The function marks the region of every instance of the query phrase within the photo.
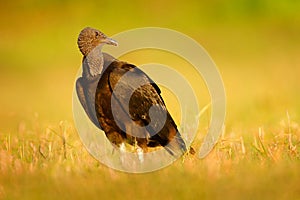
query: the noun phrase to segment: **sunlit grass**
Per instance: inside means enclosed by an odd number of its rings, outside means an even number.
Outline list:
[[[272,195],[271,191],[277,187],[284,188],[290,184],[296,184],[299,179],[298,173],[300,142],[300,125],[286,117],[272,129],[266,129],[259,127],[254,131],[249,132],[246,138],[245,133],[225,131],[214,149],[208,157],[202,160],[198,159],[197,155],[186,155],[171,166],[157,172],[147,174],[133,175],[114,171],[104,166],[89,155],[76,134],[72,123],[64,121],[52,126],[42,127],[37,120],[29,124],[21,124],[18,133],[1,133],[0,158],[0,195],[9,199],[20,198],[53,198],[51,192],[65,198],[79,198],[88,197],[95,199],[99,197],[115,198],[128,198],[132,195],[142,198],[151,198],[161,193],[171,199],[176,198],[180,195],[184,198],[190,198],[199,195],[208,198],[221,198],[224,192],[231,198],[241,198],[248,194],[250,198],[272,196],[276,198],[291,197],[295,195],[284,192],[275,192],[278,196]],[[197,138],[194,144],[197,149],[201,143],[201,139]],[[261,193],[257,194],[250,192],[255,188],[260,188]],[[120,193],[113,192],[116,186],[122,186]],[[148,194],[144,188],[150,188],[154,191]],[[240,192],[232,192],[231,186]],[[297,187],[293,186],[290,191],[297,190]],[[101,194],[96,195],[99,189]],[[256,185],[266,183],[268,185]],[[165,192],[169,190],[175,193]],[[277,184],[271,183],[275,180]],[[174,192],[179,189],[178,193]]]

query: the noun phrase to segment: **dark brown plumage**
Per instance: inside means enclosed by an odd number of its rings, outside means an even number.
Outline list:
[[[143,149],[146,153],[149,147],[163,146],[171,154],[176,157],[187,151],[185,143],[177,129],[177,126],[169,113],[160,94],[161,92],[158,86],[142,71],[135,66],[115,59],[111,56],[107,54],[102,54],[100,45],[107,44],[117,45],[115,41],[107,37],[97,29],[87,28],[80,33],[78,41],[78,45],[84,56],[83,65],[83,74],[77,81],[77,94],[82,105],[85,111],[93,123],[104,131],[107,137],[112,144],[119,146],[123,143],[136,144]],[[166,120],[153,120],[151,124],[149,110],[154,104],[156,107],[156,115],[165,114]],[[146,128],[140,129],[139,135],[132,134],[135,130],[137,126]],[[114,93],[117,83],[122,89],[116,94]],[[136,89],[133,85],[142,81],[144,84]],[[125,96],[132,93],[128,106]],[[129,113],[125,110],[129,105]],[[112,106],[115,111],[113,116]],[[112,101],[117,103],[112,105]],[[158,131],[157,127],[162,127]],[[126,79],[123,77],[126,73]]]

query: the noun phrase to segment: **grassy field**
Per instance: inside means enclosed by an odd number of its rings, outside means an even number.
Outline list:
[[[158,199],[300,199],[300,85],[299,81],[300,67],[300,3],[290,0],[284,1],[255,1],[245,0],[215,1],[200,3],[193,1],[182,3],[175,1],[144,3],[138,2],[114,4],[108,2],[54,1],[21,0],[14,3],[1,3],[0,38],[0,89],[1,93],[0,104],[0,199]],[[166,168],[152,173],[142,174],[129,174],[115,171],[104,166],[92,157],[83,146],[75,129],[72,114],[72,92],[76,74],[82,59],[76,45],[77,34],[85,26],[97,27],[108,35],[112,35],[128,29],[149,26],[156,26],[174,29],[190,36],[204,46],[218,66],[225,84],[227,99],[227,114],[224,132],[214,150],[204,159],[200,159],[195,155],[188,155]],[[143,57],[140,52],[121,58],[137,65],[155,59],[175,67],[181,67],[176,60],[165,54],[159,56],[149,53]],[[204,116],[200,124],[200,131],[193,145],[196,150],[200,147],[204,133],[207,129],[208,116]],[[204,94],[202,104],[207,103],[207,98]],[[167,99],[170,105],[176,102]]]

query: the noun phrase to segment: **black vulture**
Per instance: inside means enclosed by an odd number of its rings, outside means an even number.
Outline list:
[[[87,27],[80,32],[78,39],[78,46],[84,57],[82,64],[83,69],[82,76],[76,81],[76,88],[78,97],[85,111],[89,118],[96,126],[104,131],[109,141],[114,145],[119,147],[125,143],[132,145],[136,145],[146,153],[149,148],[163,146],[173,157],[178,157],[188,150],[186,145],[177,128],[176,124],[167,110],[159,88],[144,72],[134,65],[118,60],[108,54],[102,52],[102,46],[105,44],[117,46],[117,42],[107,36],[98,30],[93,28]],[[155,120],[151,122],[151,116],[149,109],[155,104],[157,113],[165,113],[165,120]],[[134,130],[137,127],[144,127],[139,135],[133,134]],[[113,93],[116,86],[121,84],[121,91],[117,94]],[[140,87],[134,88],[131,83],[144,82]],[[130,101],[126,103],[125,96],[131,93]],[[127,105],[129,110],[125,110]],[[191,147],[190,152],[194,150]],[[126,78],[123,77],[126,73]],[[160,127],[157,131],[157,126]],[[118,103],[111,103],[113,101]]]

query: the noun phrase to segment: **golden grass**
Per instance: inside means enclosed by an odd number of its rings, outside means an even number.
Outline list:
[[[259,127],[254,131],[246,134],[225,131],[213,151],[205,159],[201,160],[195,155],[186,155],[170,166],[157,172],[135,175],[115,171],[104,166],[88,154],[77,135],[71,122],[61,121],[58,125],[43,127],[36,121],[26,127],[21,124],[18,133],[11,134],[7,133],[1,133],[0,142],[0,198],[9,199],[21,198],[26,199],[53,198],[54,194],[61,198],[73,198],[78,199],[85,198],[117,198],[128,199],[132,197],[151,199],[161,194],[169,199],[186,198],[194,198],[198,195],[204,198],[221,198],[225,195],[232,198],[256,197],[268,197],[272,196],[276,199],[286,197],[300,197],[298,184],[299,176],[300,125],[286,118],[280,122],[276,128],[267,128]],[[289,193],[285,191],[276,191],[273,195],[271,190],[281,187],[287,188],[286,184],[290,184]],[[197,150],[201,143],[201,139],[197,138],[193,145]]]

